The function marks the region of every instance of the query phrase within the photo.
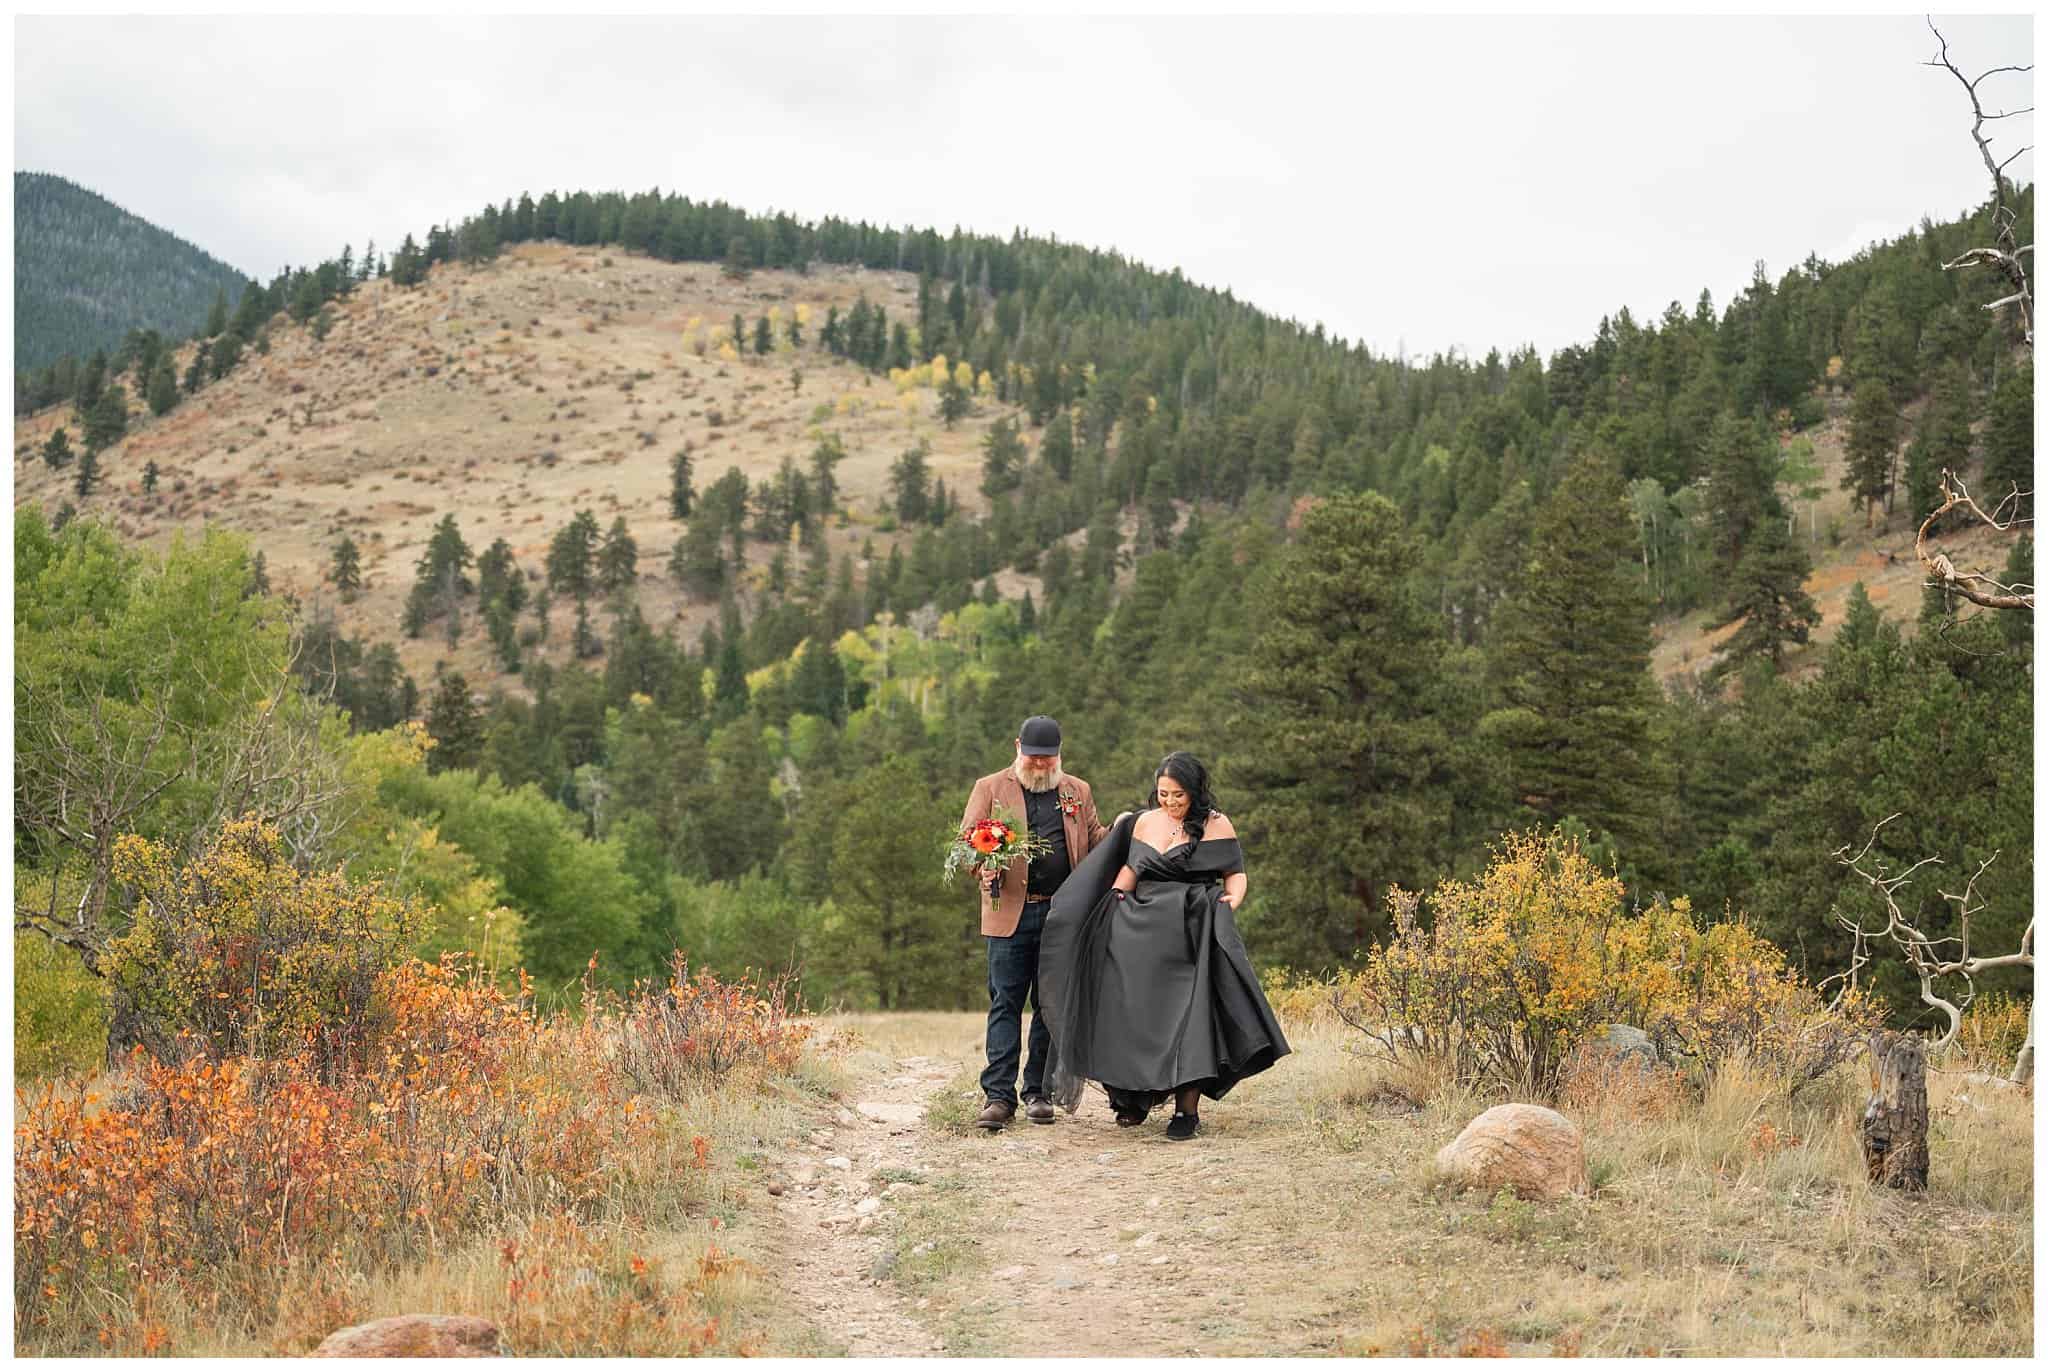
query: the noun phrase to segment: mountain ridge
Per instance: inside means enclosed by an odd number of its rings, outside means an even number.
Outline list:
[[[153,329],[167,338],[186,338],[202,325],[218,291],[226,290],[230,308],[251,278],[179,235],[128,210],[107,197],[54,173],[15,171],[15,370],[45,368],[67,355],[82,359],[99,350],[113,351],[131,330]]]

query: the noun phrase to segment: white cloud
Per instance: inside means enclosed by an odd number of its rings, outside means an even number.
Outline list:
[[[1644,319],[1707,288],[1724,304],[1761,256],[1775,276],[1813,251],[1832,258],[1981,201],[1987,188],[1953,79],[1919,65],[1934,47],[1918,15],[1870,18],[1374,17],[1293,19],[871,18],[29,18],[16,21],[16,166],[65,175],[255,274],[423,229],[525,191],[660,188],[748,207],[1007,234],[1017,227],[1125,253],[1386,351],[1564,346],[1624,304]],[[2031,16],[1942,20],[1960,62],[1973,69],[2032,59]],[[2031,104],[2030,76],[2009,79],[2008,105]],[[2005,148],[2032,141],[2028,119],[1998,133]]]

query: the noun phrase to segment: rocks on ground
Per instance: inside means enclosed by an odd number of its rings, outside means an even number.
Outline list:
[[[1437,1153],[1438,1172],[1455,1185],[1493,1191],[1507,1186],[1525,1199],[1556,1199],[1590,1190],[1582,1134],[1577,1125],[1554,1110],[1532,1104],[1506,1104],[1490,1108],[1470,1122],[1455,1140]]]
[[[500,1355],[499,1330],[491,1321],[476,1316],[411,1314],[384,1318],[335,1331],[312,1352],[314,1357],[336,1358],[413,1357],[483,1357]]]

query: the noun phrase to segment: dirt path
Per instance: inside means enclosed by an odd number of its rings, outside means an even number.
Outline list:
[[[892,1060],[864,1061],[857,1091],[858,1110],[841,1105],[803,1143],[775,1160],[781,1174],[771,1187],[784,1228],[778,1277],[794,1304],[826,1338],[824,1350],[852,1356],[937,1355],[945,1351],[887,1279],[893,1247],[881,1211],[912,1184],[897,1177],[920,1169],[919,1146],[926,1101],[953,1073],[949,1065],[913,1056]]]
[[[1190,1143],[1168,1143],[1162,1113],[1138,1130],[1118,1129],[1101,1094],[1091,1089],[1077,1114],[1043,1127],[1019,1121],[997,1134],[964,1127],[980,1100],[971,1078],[980,1069],[977,1016],[926,1016],[867,1025],[878,1041],[849,1064],[856,1078],[843,1103],[797,1148],[778,1156],[779,1213],[786,1225],[780,1283],[826,1337],[825,1349],[856,1355],[1143,1355],[1251,1353],[1271,1346],[1272,1331],[1253,1318],[1241,1269],[1268,1256],[1272,1240],[1237,1223],[1237,1165],[1281,1165],[1281,1124],[1255,1102],[1254,1082],[1205,1112],[1209,1132]],[[1336,1351],[1331,1333],[1307,1337],[1298,1328],[1284,1343],[1289,1352]]]

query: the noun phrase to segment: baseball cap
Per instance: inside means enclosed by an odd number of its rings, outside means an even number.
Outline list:
[[[1026,756],[1047,756],[1059,754],[1061,743],[1060,727],[1056,720],[1040,714],[1026,719],[1020,729],[1019,735],[1020,751]]]

